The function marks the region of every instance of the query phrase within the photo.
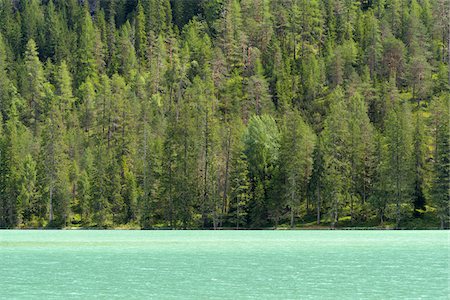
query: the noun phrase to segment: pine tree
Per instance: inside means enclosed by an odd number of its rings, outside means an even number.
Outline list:
[[[135,43],[134,47],[136,50],[136,54],[141,64],[145,64],[146,55],[147,51],[147,36],[145,24],[145,18],[146,18],[143,6],[141,0],[139,0],[137,6],[136,10],[135,25]]]
[[[80,99],[81,103],[80,108],[80,118],[79,122],[81,127],[88,136],[91,130],[95,126],[96,112],[96,106],[95,108],[96,100],[96,94],[94,84],[90,77],[80,86],[79,91]]]
[[[44,86],[46,82],[46,79],[44,75],[44,70],[42,64],[39,60],[36,43],[31,38],[27,44],[27,49],[25,53],[24,64],[25,73],[23,76],[23,83],[21,92],[27,103],[28,107],[25,116],[26,124],[32,126],[35,132],[36,132],[38,125],[41,120],[41,115],[44,109],[44,103],[45,91]]]
[[[63,61],[60,65],[57,80],[57,89],[56,93],[59,98],[58,101],[59,109],[63,115],[63,119],[67,125],[65,126],[69,126],[74,124],[75,120],[71,120],[74,116],[73,111],[75,107],[75,102],[76,100],[72,92],[72,79],[71,75],[68,70],[67,64]]]
[[[351,174],[351,165],[349,149],[350,134],[348,120],[348,112],[343,97],[342,91],[339,89],[333,93],[334,103],[331,105],[329,114],[325,121],[324,128],[321,139],[323,152],[324,176],[324,181],[327,197],[329,202],[331,221],[331,226],[334,228],[338,222],[341,209],[348,199],[349,193]]]
[[[49,226],[65,226],[69,216],[69,181],[67,159],[67,146],[64,142],[65,129],[62,120],[62,114],[55,96],[48,86],[46,89],[46,97],[49,104],[49,110],[42,133],[41,147],[42,147],[40,167],[42,176],[46,179],[43,183],[45,192],[44,198],[47,199],[48,211],[48,220]]]
[[[220,43],[229,65],[233,69],[241,69],[244,63],[244,52],[247,46],[247,38],[243,30],[243,23],[240,3],[236,0],[227,0],[225,6],[225,11],[226,13],[220,21],[219,26],[219,30],[221,38]]]
[[[250,185],[248,175],[248,169],[247,160],[245,154],[240,150],[235,151],[233,154],[232,164],[230,178],[231,189],[230,196],[230,201],[229,222],[233,225],[238,229],[242,226],[247,226],[248,202],[250,199]]]
[[[268,217],[267,207],[271,201],[276,201],[279,199],[270,199],[269,196],[270,183],[273,178],[276,171],[278,158],[279,158],[280,134],[278,127],[274,119],[268,115],[262,115],[260,116],[252,116],[249,121],[247,131],[244,138],[245,144],[245,153],[248,159],[250,176],[252,185],[253,196],[249,204],[250,208],[250,218],[251,226],[258,227],[266,225]]]
[[[45,48],[44,45],[45,44],[44,39],[45,39],[44,32],[44,15],[42,7],[39,0],[31,0],[23,2],[23,11],[22,16],[25,21],[21,23],[22,27],[23,37],[22,46],[31,39],[37,42],[40,48]]]
[[[8,115],[9,109],[10,104],[14,93],[15,92],[15,88],[10,80],[9,75],[7,71],[8,64],[7,59],[7,53],[8,51],[5,44],[2,34],[0,32],[0,112],[4,121]]]
[[[323,150],[322,150],[323,144],[319,137],[316,142],[316,146],[313,153],[313,168],[308,188],[308,195],[310,199],[315,200],[316,212],[316,221],[317,225],[320,225],[321,221],[323,207],[322,209],[323,204],[324,180]]]
[[[253,1],[245,0],[240,3],[242,9],[242,13],[243,27],[248,35],[249,43],[249,47],[254,47],[259,49],[263,52],[267,49],[269,42],[273,35],[272,17],[270,9],[270,1],[265,0],[261,0]]]
[[[416,113],[415,120],[413,138],[414,179],[414,189],[412,195],[412,199],[414,207],[414,216],[418,217],[422,213],[418,210],[425,210],[426,200],[425,193],[426,168],[426,164],[425,159],[427,150],[427,146],[425,138],[424,126],[420,110]]]
[[[69,61],[72,57],[71,50],[72,52],[72,44],[76,38],[74,34],[69,30],[62,14],[55,6],[53,0],[48,3],[45,12],[45,25],[46,46],[44,50],[45,57],[50,58],[55,62],[59,63],[64,60]]]
[[[431,67],[424,56],[420,54],[415,54],[411,59],[409,65],[409,75],[410,85],[412,88],[412,97],[416,100],[418,105],[420,104],[420,101],[428,98],[430,94],[431,90]]]
[[[386,123],[385,134],[387,149],[386,165],[390,166],[385,176],[389,179],[387,187],[391,206],[392,205],[396,222],[396,228],[400,227],[400,222],[405,215],[409,212],[411,202],[413,170],[412,167],[412,140],[411,115],[407,104],[396,104],[388,113]]]
[[[280,159],[281,170],[284,174],[285,180],[285,198],[290,210],[290,224],[291,228],[295,227],[295,216],[299,214],[300,205],[306,200],[308,184],[312,173],[313,165],[313,154],[315,146],[315,135],[309,126],[303,120],[297,111],[287,112],[281,140]]]
[[[440,226],[442,230],[450,220],[450,144],[449,111],[450,105],[448,95],[445,94],[436,100],[433,106],[433,118],[434,150],[434,163],[433,170],[432,193],[432,198],[438,212],[438,216],[440,220]]]
[[[371,193],[373,171],[375,162],[374,159],[374,142],[373,138],[374,130],[367,114],[367,108],[364,99],[357,93],[350,97],[348,105],[349,117],[348,121],[350,135],[349,146],[351,170],[350,206],[352,222],[358,217],[365,218],[364,206]]]
[[[247,114],[253,112],[258,115],[271,112],[273,107],[268,89],[268,85],[263,73],[263,68],[259,56],[259,50],[252,48],[248,49],[254,53],[251,61],[254,61],[253,65],[247,66],[247,68],[251,70],[247,82],[247,92],[249,100],[248,106],[247,110],[248,110]],[[249,118],[244,116],[245,120]]]
[[[405,62],[404,58],[405,54],[405,47],[403,43],[399,40],[393,37],[389,37],[383,41],[383,52],[382,63],[384,67],[384,73],[387,78],[400,78],[403,74]]]
[[[92,186],[91,188],[93,200],[91,206],[92,220],[98,228],[103,228],[112,225],[112,220],[111,205],[108,199],[109,193],[108,186],[109,182],[107,166],[110,156],[107,155],[107,149],[105,144],[100,144],[95,148],[93,156],[94,156],[94,165],[91,177],[96,179],[92,181]]]
[[[22,172],[21,176],[19,180],[19,193],[17,197],[18,214],[18,219],[17,223],[27,225],[32,221],[34,215],[34,211],[37,205],[39,195],[37,189],[37,172],[36,163],[29,153],[25,158],[22,168]]]
[[[91,16],[89,6],[89,1],[85,1],[81,18],[80,25],[80,33],[78,43],[78,51],[77,60],[79,64],[77,70],[77,85],[79,85],[85,81],[87,77],[96,78],[97,74],[96,62],[95,57],[95,43],[97,38]]]
[[[380,27],[378,19],[374,15],[372,11],[371,11],[365,15],[364,22],[364,37],[362,43],[362,47],[364,52],[363,57],[364,60],[369,67],[370,75],[371,79],[377,78],[378,73],[380,70],[380,63],[382,51],[382,45],[380,33]]]
[[[380,226],[384,225],[389,197],[388,185],[389,179],[386,175],[390,169],[389,162],[387,158],[387,147],[384,142],[384,138],[381,134],[377,132],[375,136],[375,157],[376,163],[373,176],[373,193],[368,200],[376,212],[380,221]]]
[[[138,205],[137,201],[138,193],[135,176],[125,158],[122,158],[122,171],[123,176],[122,181],[123,182],[122,186],[122,190],[121,192],[125,207],[125,210],[123,222],[126,223],[137,221],[139,216]]]
[[[137,64],[136,53],[130,37],[131,31],[131,27],[128,21],[121,27],[120,34],[118,40],[118,50],[117,57],[119,65],[119,73],[129,79],[132,80],[136,74],[137,70]]]
[[[5,123],[5,130],[3,134],[2,147],[2,155],[1,159],[2,173],[1,179],[2,193],[1,197],[3,209],[3,226],[12,227],[19,225],[22,220],[22,208],[17,201],[18,196],[21,189],[20,185],[23,172],[24,159],[29,153],[32,140],[32,136],[28,129],[19,121],[19,117],[16,108],[16,101],[13,100],[10,112],[9,120]],[[34,209],[38,208],[37,204]]]

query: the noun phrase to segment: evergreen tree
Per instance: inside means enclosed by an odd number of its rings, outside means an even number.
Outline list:
[[[402,219],[410,211],[412,188],[413,188],[412,149],[412,138],[411,115],[407,104],[397,104],[388,113],[385,132],[387,149],[387,160],[386,164],[390,166],[385,176],[389,179],[387,186],[387,191],[390,199],[389,203],[393,206],[393,215],[395,216],[396,226],[398,228]]]
[[[324,185],[324,176],[323,155],[322,150],[323,144],[319,138],[316,142],[316,146],[313,153],[313,168],[308,188],[308,194],[309,198],[315,202],[316,214],[316,222],[319,226],[321,222],[322,212],[323,197]]]
[[[71,75],[68,70],[67,64],[63,61],[60,65],[57,80],[57,94],[59,98],[58,103],[59,107],[57,108],[63,113],[63,119],[67,125],[74,125],[75,120],[70,119],[74,117],[73,112],[75,105],[76,100],[72,92],[72,79]]]
[[[414,207],[414,214],[416,217],[421,215],[420,210],[425,210],[426,200],[425,193],[426,167],[425,156],[426,158],[427,146],[426,142],[424,139],[424,126],[422,118],[419,111],[415,117],[414,131],[413,136],[414,178],[414,190],[412,195],[412,199]]]
[[[95,56],[95,47],[96,37],[94,25],[91,16],[89,6],[89,1],[84,1],[84,5],[80,25],[80,33],[78,43],[78,60],[79,64],[77,70],[77,74],[78,76],[77,81],[78,85],[85,81],[87,77],[96,78],[97,72]]]
[[[251,187],[249,177],[249,170],[248,161],[244,151],[245,147],[241,131],[238,127],[234,130],[238,132],[234,137],[234,141],[232,149],[230,150],[231,154],[230,181],[230,208],[228,213],[230,225],[235,226],[237,230],[242,226],[247,226],[248,218],[248,206],[251,196],[250,191]]]
[[[131,31],[131,27],[129,22],[127,22],[122,26],[118,40],[118,50],[117,57],[119,65],[119,72],[127,78],[133,79],[136,74],[136,65],[137,67],[136,53],[130,37]]]
[[[290,210],[290,222],[291,228],[295,227],[295,216],[299,214],[300,205],[306,200],[308,184],[312,173],[313,163],[313,154],[315,146],[315,136],[310,127],[302,119],[298,112],[294,111],[287,113],[281,139],[280,160],[281,169],[284,174],[285,186],[285,198]]]
[[[42,147],[40,166],[41,170],[41,175],[44,179],[42,189],[44,189],[43,196],[46,200],[48,207],[48,221],[50,226],[66,226],[69,216],[69,183],[67,159],[67,146],[64,142],[64,136],[65,132],[62,120],[62,114],[60,108],[58,107],[57,100],[50,87],[46,86],[46,97],[49,104],[49,108],[42,134],[41,148]]]
[[[27,103],[28,107],[25,113],[24,117],[26,124],[32,126],[35,132],[36,132],[38,125],[41,120],[41,115],[44,110],[44,103],[45,91],[44,86],[46,82],[46,79],[44,75],[44,70],[42,64],[39,60],[36,43],[31,38],[27,44],[24,61],[25,74],[23,76],[22,88],[21,92]]]
[[[12,99],[11,99],[15,91],[15,89],[10,80],[7,70],[8,63],[7,62],[7,49],[2,36],[0,32],[0,112],[4,121],[8,115],[10,103]]]
[[[374,15],[371,10],[364,18],[364,37],[362,43],[362,47],[364,52],[363,57],[364,61],[369,67],[370,75],[373,80],[377,75],[380,70],[380,66],[379,66],[382,53],[382,46],[380,32],[380,27],[378,19]]]
[[[37,174],[36,163],[29,153],[25,158],[22,169],[22,174],[19,180],[19,184],[20,188],[19,193],[17,197],[18,214],[18,224],[30,224],[30,220],[31,222],[35,213],[34,211],[37,205],[39,195],[37,189]]]
[[[351,165],[349,149],[350,134],[348,120],[348,112],[343,97],[342,91],[339,89],[334,92],[333,103],[330,108],[330,112],[325,121],[324,128],[321,139],[323,152],[324,176],[324,181],[326,188],[326,193],[330,209],[331,225],[334,228],[338,222],[341,209],[347,201],[349,196],[349,192],[351,175]]]
[[[145,24],[145,15],[141,0],[139,0],[137,6],[136,10],[135,29],[135,44],[134,46],[136,50],[136,54],[142,64],[146,62],[145,61],[147,50],[147,36]]]
[[[448,95],[443,95],[437,99],[433,107],[433,122],[434,144],[434,162],[432,188],[433,201],[437,208],[440,221],[440,226],[442,230],[449,221],[450,215],[450,155],[449,118],[449,107],[450,105]]]
[[[349,117],[349,125],[350,138],[349,145],[351,170],[350,209],[352,221],[359,217],[364,219],[366,213],[364,210],[365,203],[370,196],[372,187],[372,180],[375,161],[374,160],[374,139],[373,141],[374,130],[367,114],[367,108],[363,98],[357,93],[350,97],[348,105]],[[356,199],[358,203],[354,203]]]
[[[270,94],[269,94],[267,81],[265,79],[263,73],[263,68],[259,56],[259,51],[252,48],[248,50],[256,53],[252,59],[254,62],[254,66],[247,66],[248,69],[252,70],[248,79],[247,84],[247,92],[249,99],[248,108],[246,108],[249,112],[253,112],[259,115],[265,113],[269,113],[272,109],[272,104]]]
[[[268,218],[267,206],[271,200],[277,202],[278,199],[270,199],[269,196],[270,183],[273,178],[276,171],[279,156],[280,138],[280,133],[277,125],[274,119],[268,115],[252,116],[249,121],[247,132],[245,136],[245,144],[246,146],[245,153],[248,159],[250,176],[252,185],[253,196],[249,204],[250,208],[250,218],[251,226],[257,227],[266,225]]]

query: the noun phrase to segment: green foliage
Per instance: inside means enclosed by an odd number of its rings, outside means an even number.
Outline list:
[[[448,178],[448,129],[449,69],[448,0],[386,0],[369,1],[301,0],[291,1],[247,0],[173,1],[167,0],[111,1],[0,1],[0,179],[0,227],[85,226],[129,228],[163,226],[175,228],[262,227],[311,222],[313,218],[336,227],[338,220],[347,220],[352,225],[382,223],[410,226],[426,215],[422,223],[440,220],[443,228],[448,226],[449,209]]]
[[[273,179],[278,165],[280,142],[280,132],[274,119],[268,115],[252,116],[249,121],[247,131],[244,137],[245,147],[245,153],[248,160],[250,177],[253,185],[252,190],[254,194],[253,200],[250,204],[251,216],[251,222],[256,226],[262,226],[266,224],[267,220],[267,214],[266,205],[270,202],[269,195],[270,183]]]
[[[313,164],[313,154],[316,141],[316,137],[312,130],[303,120],[297,111],[291,111],[286,114],[285,121],[282,132],[280,155],[280,169],[285,181],[283,195],[286,202],[291,212],[291,227],[294,227],[294,215],[298,213],[299,209],[301,203],[306,200],[308,184],[312,174]]]
[[[448,94],[443,94],[442,96],[436,99],[433,108],[433,130],[435,134],[434,143],[434,156],[433,175],[432,188],[433,202],[435,203],[441,223],[441,228],[444,228],[446,222],[449,222],[450,214],[450,207],[449,203],[450,195],[450,143],[449,112],[450,104]]]
[[[322,132],[321,142],[323,143],[324,175],[325,188],[327,195],[327,199],[329,203],[332,225],[335,226],[339,218],[339,214],[344,205],[347,200],[349,195],[351,172],[350,150],[349,143],[351,139],[348,122],[349,118],[349,114],[344,101],[342,91],[338,88],[334,93],[332,99],[333,102],[330,108],[330,113],[325,121],[324,128]]]
[[[392,207],[392,213],[395,214],[397,228],[404,215],[409,213],[412,198],[411,197],[413,186],[413,158],[412,154],[413,148],[411,119],[410,110],[408,104],[398,104],[391,110],[387,116],[385,134],[387,150],[386,153],[386,164],[390,166],[385,175],[388,179],[387,192],[389,199],[389,203]]]

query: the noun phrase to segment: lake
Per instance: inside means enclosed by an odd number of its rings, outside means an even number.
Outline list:
[[[124,231],[38,230],[34,231],[4,230],[0,232],[0,298],[5,299],[85,299],[89,298],[168,299],[337,299],[448,299],[450,279],[449,275],[450,243],[449,231]]]

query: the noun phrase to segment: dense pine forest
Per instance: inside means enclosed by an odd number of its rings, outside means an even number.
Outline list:
[[[450,151],[449,28],[450,2],[445,0],[94,0],[0,0],[0,227],[237,228],[300,227],[326,226],[335,227],[360,226],[401,228],[448,227],[450,212]]]

